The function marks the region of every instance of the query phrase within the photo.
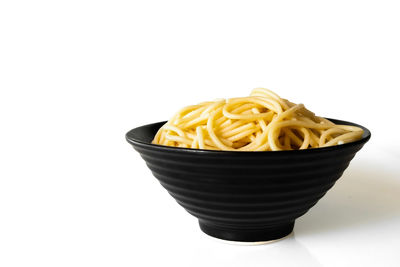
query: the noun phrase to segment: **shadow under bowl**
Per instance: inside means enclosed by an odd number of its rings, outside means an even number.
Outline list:
[[[166,122],[160,122],[142,126],[133,129],[126,134],[126,139],[142,157],[153,174],[174,199],[191,214],[198,218],[201,230],[211,236],[226,240],[246,242],[256,242],[273,240],[281,238],[291,233],[296,219],[304,214],[319,201],[341,176],[355,155],[370,138],[371,134],[369,130],[362,126],[349,122],[331,119],[336,124],[354,125],[362,128],[365,132],[360,140],[354,142],[329,147],[303,150],[246,152],[205,150],[173,147],[150,144],[157,131]]]

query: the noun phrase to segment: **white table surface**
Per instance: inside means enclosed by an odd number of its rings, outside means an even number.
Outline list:
[[[150,265],[160,263],[160,258],[167,262],[173,262],[179,266],[326,266],[399,266],[400,260],[399,250],[400,244],[400,165],[399,157],[392,152],[371,151],[372,147],[368,144],[355,158],[344,174],[330,191],[307,213],[296,221],[294,232],[285,239],[273,243],[256,246],[242,246],[227,244],[219,240],[209,237],[201,232],[195,220],[182,209],[178,210],[170,197],[166,196],[164,204],[156,203],[150,204],[155,213],[164,210],[165,218],[161,218],[156,222],[139,222],[143,230],[136,230],[140,251],[136,256],[137,262],[146,262]],[[160,195],[164,189],[159,186],[155,190],[154,194]],[[144,229],[150,230],[150,225],[156,228],[147,234]],[[151,176],[148,172],[145,177]]]

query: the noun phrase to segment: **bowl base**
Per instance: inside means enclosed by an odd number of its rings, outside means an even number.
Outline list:
[[[250,229],[238,229],[226,228],[216,225],[210,224],[209,222],[205,223],[199,220],[199,224],[202,231],[208,235],[216,238],[229,241],[248,242],[255,242],[258,244],[260,244],[279,239],[289,235],[293,231],[294,225],[294,221],[287,224],[277,225],[264,228]]]

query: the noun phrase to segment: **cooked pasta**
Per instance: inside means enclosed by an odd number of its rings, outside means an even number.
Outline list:
[[[333,146],[355,141],[361,138],[363,131],[360,127],[345,125],[338,125],[324,118],[317,116],[305,108],[303,104],[295,104],[279,96],[270,90],[262,88],[255,88],[248,97],[242,97],[205,102],[183,108],[158,130],[152,143],[162,145],[198,149],[242,151],[266,151],[295,150]]]

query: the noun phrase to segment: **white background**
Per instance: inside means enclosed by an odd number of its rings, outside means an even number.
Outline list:
[[[0,266],[376,266],[399,266],[400,225],[400,194],[399,99],[396,92],[400,89],[400,11],[398,1],[89,1],[14,1],[0,1]],[[319,115],[352,121],[367,126],[372,132],[372,139],[356,157],[344,175],[330,192],[313,208],[296,222],[294,234],[283,240],[269,245],[244,247],[224,244],[209,238],[199,230],[196,219],[191,216],[172,199],[151,174],[140,157],[124,139],[125,133],[133,127],[167,119],[178,109],[186,105],[217,98],[248,95],[251,89],[259,86],[266,87],[295,102],[300,102]]]

